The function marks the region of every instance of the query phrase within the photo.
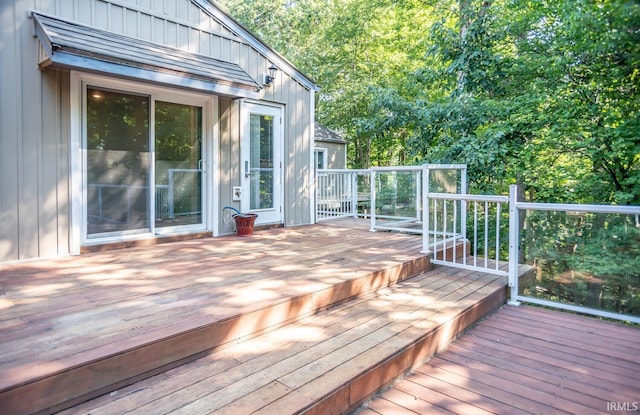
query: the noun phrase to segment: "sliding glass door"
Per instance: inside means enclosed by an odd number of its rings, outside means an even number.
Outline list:
[[[155,224],[157,228],[198,224],[202,223],[202,206],[203,202],[202,193],[202,107],[156,101],[155,106],[155,196],[156,207]]]
[[[85,207],[86,238],[117,238],[131,234],[152,233],[168,233],[204,227],[203,166],[203,105],[192,105],[155,99],[152,95],[141,95],[88,86],[86,90],[85,193],[86,200]]]
[[[150,193],[149,185],[151,161],[149,137],[150,131],[150,97],[135,95],[88,87],[87,92],[86,182],[86,216],[88,236],[149,232],[151,228],[149,211]]]

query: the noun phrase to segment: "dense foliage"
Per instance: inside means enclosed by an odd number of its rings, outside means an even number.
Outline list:
[[[222,6],[315,80],[322,88],[317,101],[318,120],[341,133],[350,141],[349,154],[351,167],[415,163],[423,161],[467,163],[474,190],[504,193],[508,184],[523,183],[531,200],[582,202],[640,203],[640,51],[640,3],[632,0],[577,0],[572,2],[508,0],[485,1],[469,0],[277,0],[270,2],[251,0],[219,0]]]

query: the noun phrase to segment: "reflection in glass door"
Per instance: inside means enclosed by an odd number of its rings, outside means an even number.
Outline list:
[[[251,114],[250,117],[250,187],[250,210],[267,209],[272,209],[274,205],[274,152],[273,127],[274,117],[269,115]]]
[[[282,209],[282,130],[281,126],[282,114],[282,108],[243,102],[242,121],[242,140],[241,149],[244,173],[243,184],[243,197],[241,205],[242,210],[258,213],[256,223],[281,223],[283,218]]]
[[[202,208],[203,204],[202,191],[202,107],[156,101],[155,107],[155,227],[163,227],[193,225],[202,223]]]
[[[114,234],[148,232],[150,228],[149,203],[149,169],[150,165],[149,138],[150,97],[89,88],[87,92],[86,183],[86,220],[88,237],[104,236]]]

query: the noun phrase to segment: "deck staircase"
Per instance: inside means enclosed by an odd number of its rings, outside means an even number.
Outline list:
[[[0,390],[0,405],[4,414],[21,413],[109,414],[130,412],[134,413],[299,414],[342,414],[351,412],[381,389],[446,346],[475,321],[505,302],[507,292],[505,278],[493,275],[445,267],[432,268],[427,257],[392,265],[392,269],[378,269],[347,283],[338,281],[330,291],[323,287],[312,293],[269,304],[258,304],[255,310],[219,321],[204,321],[197,327],[171,327],[163,337],[140,343],[135,348],[123,343],[119,350],[105,350],[99,358],[78,356],[76,364],[62,371],[52,368],[49,375],[33,377]]]

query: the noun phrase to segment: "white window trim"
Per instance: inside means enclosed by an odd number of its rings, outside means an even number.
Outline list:
[[[71,233],[70,250],[73,255],[79,255],[82,246],[155,237],[166,233],[161,231],[155,232],[155,223],[151,223],[151,231],[129,235],[123,234],[116,237],[98,238],[87,239],[85,211],[86,205],[86,189],[84,189],[84,167],[85,157],[82,146],[85,126],[86,102],[84,97],[87,84],[128,92],[150,95],[152,104],[150,111],[153,111],[154,102],[158,100],[189,105],[200,105],[203,109],[203,189],[206,189],[203,204],[203,224],[193,228],[193,232],[204,231],[212,231],[215,235],[218,230],[215,214],[218,210],[219,202],[213,193],[219,186],[218,162],[215,151],[219,140],[217,112],[218,100],[216,96],[147,84],[135,81],[128,81],[75,71],[71,71],[70,96],[70,131]],[[185,232],[192,232],[190,228],[185,226]],[[153,137],[153,125],[149,134]]]
[[[310,166],[314,166],[308,170],[308,177],[307,182],[311,185],[308,187],[310,204],[309,207],[309,213],[310,223],[317,223],[316,210],[316,185],[317,187],[316,179],[315,156],[314,150],[315,138],[315,95],[314,90],[311,90],[309,96],[309,122],[310,126],[309,135],[310,137],[308,154]]]
[[[322,147],[315,147],[314,150],[314,166],[317,170],[317,161],[316,163],[315,153],[317,153],[321,154],[322,158],[323,165],[323,169],[327,169],[328,152],[328,148]]]

